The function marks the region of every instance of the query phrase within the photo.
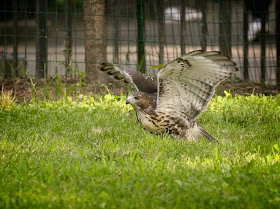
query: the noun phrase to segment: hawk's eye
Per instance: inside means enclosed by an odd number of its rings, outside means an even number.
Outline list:
[[[139,98],[138,97],[134,97],[135,100],[139,100]]]

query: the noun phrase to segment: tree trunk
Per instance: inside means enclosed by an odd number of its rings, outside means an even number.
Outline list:
[[[280,91],[280,1],[278,0],[276,0],[276,45],[277,55],[277,59],[276,76],[277,87]]]
[[[87,83],[92,85],[93,84],[107,84],[107,80],[103,73],[99,69],[101,68],[101,64],[106,61],[106,54],[105,31],[105,0],[84,0],[84,8],[85,30],[85,34],[86,38],[85,43],[85,55],[86,69]]]

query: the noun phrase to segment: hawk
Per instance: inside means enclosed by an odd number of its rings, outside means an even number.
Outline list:
[[[227,57],[216,51],[205,52],[198,50],[184,55],[172,61],[164,66],[157,74],[156,81],[151,77],[124,66],[107,63],[103,63],[102,71],[107,71],[107,73],[117,79],[134,85],[137,91],[131,94],[127,97],[126,104],[130,104],[135,110],[137,119],[144,128],[152,133],[158,134],[167,133],[176,138],[186,140],[194,140],[202,135],[209,140],[218,141],[194,121],[208,108],[206,107],[214,94],[215,88],[224,80],[229,77],[238,70],[235,63]]]

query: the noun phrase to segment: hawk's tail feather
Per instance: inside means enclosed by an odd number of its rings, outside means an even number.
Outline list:
[[[207,139],[210,140],[214,141],[219,143],[219,141],[212,136],[206,131],[201,127],[199,126],[198,125],[200,133]]]

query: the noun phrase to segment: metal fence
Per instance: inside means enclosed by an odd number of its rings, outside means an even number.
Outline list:
[[[87,75],[96,79],[89,80],[93,84],[107,82],[106,75],[98,73],[99,65],[105,61],[125,64],[136,70],[140,70],[149,74],[155,74],[155,69],[150,66],[166,63],[187,52],[199,49],[208,50],[219,50],[233,59],[240,69],[236,77],[241,80],[276,85],[280,86],[280,32],[278,7],[279,10],[279,0],[188,0],[167,0],[163,1],[157,0],[70,0],[15,0],[11,1],[3,0],[0,6],[0,79],[3,84],[10,78],[37,79],[43,78],[48,79],[67,78],[79,80]],[[92,74],[88,73],[88,68],[95,68]]]

